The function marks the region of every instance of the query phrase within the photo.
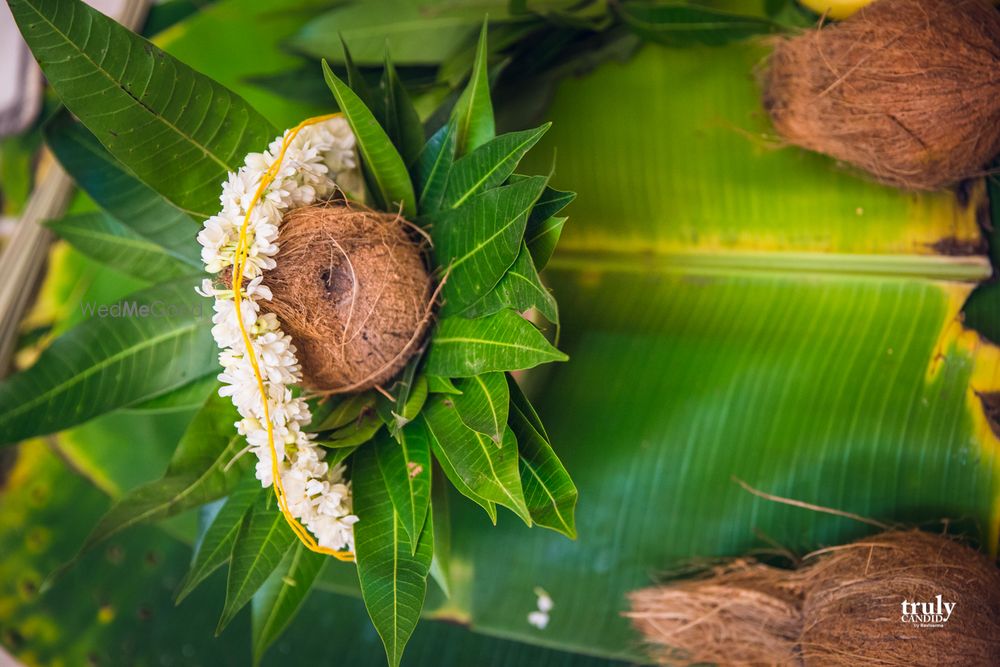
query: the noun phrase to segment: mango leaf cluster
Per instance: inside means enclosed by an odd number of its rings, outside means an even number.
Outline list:
[[[210,306],[192,291],[201,276],[195,235],[200,221],[217,210],[218,186],[249,152],[259,150],[279,131],[242,99],[77,0],[11,0],[14,18],[67,110],[53,116],[45,130],[49,146],[91,201],[90,207],[49,224],[54,231],[85,254],[149,286],[116,304],[123,316],[90,316],[51,343],[31,367],[0,384],[0,442],[13,442],[67,428],[117,409],[170,410],[200,406],[163,477],[128,494],[98,523],[84,549],[138,523],[163,519],[210,503],[190,571],[176,593],[179,602],[211,574],[228,563],[227,593],[217,630],[221,632],[242,608],[252,603],[254,653],[258,659],[293,618],[326,561],[298,543],[268,494],[249,473],[231,404],[216,395],[216,351],[210,335]],[[548,187],[547,177],[516,174],[520,160],[549,126],[496,136],[484,25],[467,84],[444,123],[428,134],[388,56],[380,85],[370,88],[345,51],[347,82],[324,68],[333,99],[354,130],[370,203],[383,210],[397,210],[424,228],[433,242],[433,266],[442,285],[438,318],[424,354],[412,362],[385,394],[370,392],[314,405],[314,430],[331,463],[348,462],[355,496],[357,569],[364,601],[395,666],[421,612],[429,575],[449,592],[448,515],[442,491],[448,482],[484,509],[495,523],[499,504],[524,520],[575,537],[576,488],[553,450],[544,426],[510,373],[565,358],[524,312],[558,326],[558,308],[537,275],[551,255],[566,219],[558,215],[574,195]],[[150,317],[126,316],[130,309],[165,307]]]
[[[464,495],[481,505],[495,522],[498,504],[511,510],[529,526],[536,523],[575,538],[574,518],[577,490],[550,445],[546,432],[510,372],[565,358],[521,312],[533,309],[552,323],[559,322],[556,302],[537,276],[558,239],[564,219],[555,217],[573,196],[547,187],[547,177],[515,174],[518,163],[549,126],[497,136],[489,88],[486,30],[484,25],[470,78],[445,123],[428,138],[389,58],[378,90],[372,90],[352,62],[346,44],[347,82],[340,78],[324,63],[325,80],[357,137],[363,172],[375,206],[413,216],[433,240],[433,258],[441,288],[439,316],[425,356],[410,363],[388,397],[373,393],[344,399],[318,426],[322,440],[340,458],[351,456],[356,512],[361,519],[355,528],[358,568],[363,597],[386,647],[390,663],[396,664],[420,613],[428,574],[433,573],[444,590],[449,589],[447,553],[434,539],[448,526],[436,527],[431,498],[436,468]],[[360,447],[371,438],[375,446]]]

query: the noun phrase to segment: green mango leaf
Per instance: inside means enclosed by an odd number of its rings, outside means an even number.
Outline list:
[[[478,300],[496,285],[515,259],[520,248],[528,215],[545,184],[545,177],[533,177],[514,184],[493,189],[474,196],[461,208],[442,211],[430,216],[436,261],[447,273],[447,280],[442,291],[446,312],[457,312]]]
[[[278,508],[273,494],[267,493],[257,501],[242,524],[233,547],[228,577],[225,604],[215,634],[220,634],[238,612],[244,607],[277,567],[286,553],[298,540]]]
[[[179,261],[160,246],[147,240],[105,213],[94,212],[71,215],[45,224],[55,233],[84,254],[101,263],[128,275],[151,282],[160,282],[199,272],[203,267]]]
[[[538,432],[532,424],[534,418],[522,412],[518,404],[512,404],[510,410],[510,426],[516,437],[520,459],[519,466],[526,504],[535,523],[561,533],[572,539],[576,539],[575,514],[578,492],[571,478],[542,433]]]
[[[196,545],[193,561],[176,594],[175,601],[178,605],[200,584],[225,563],[229,562],[236,539],[251,509],[257,502],[264,491],[256,478],[248,477],[235,488],[215,515],[204,534]]]
[[[384,77],[382,81],[385,111],[385,129],[393,145],[397,147],[404,162],[409,167],[415,165],[426,141],[423,126],[413,103],[391,61],[387,50],[385,61]]]
[[[498,446],[502,445],[504,432],[506,428],[510,398],[506,379],[503,372],[490,372],[458,380],[457,387],[463,393],[450,399],[462,421],[468,428],[488,436]]]
[[[462,312],[463,316],[472,318],[486,316],[507,308],[523,312],[535,307],[548,321],[558,324],[558,306],[554,297],[542,283],[534,264],[527,246],[523,244],[514,262],[495,287],[481,299]]]
[[[439,6],[429,10],[409,0],[383,0],[379,2],[344,3],[315,18],[304,26],[290,41],[291,47],[308,55],[339,62],[344,56],[339,34],[353,47],[353,52],[359,63],[368,67],[381,64],[386,48],[390,49],[399,65],[417,65],[438,64],[473,36],[481,20],[480,12],[441,12]]]
[[[238,434],[234,425],[240,418],[229,398],[212,394],[192,420],[180,441],[163,478],[138,487],[121,498],[101,520],[88,538],[83,548],[88,549],[118,532],[142,522],[160,520],[225,496],[234,488],[247,469],[249,458],[234,459],[244,446],[244,438]]]
[[[429,573],[436,582],[446,597],[450,597],[452,588],[451,557],[451,530],[450,501],[448,489],[443,473],[439,466],[435,465],[432,475],[431,492],[431,506],[433,538],[433,556]]]
[[[429,431],[432,437],[431,442],[435,461],[452,484],[460,493],[479,505],[485,510],[494,526],[497,522],[497,514],[496,503],[485,498],[477,493],[466,483],[444,451],[440,452],[435,449],[434,433]],[[426,422],[426,417],[421,418]]]
[[[69,113],[63,112],[58,114],[45,125],[46,141],[62,165],[78,185],[103,209],[119,222],[143,238],[162,247],[166,252],[185,264],[201,268],[200,247],[195,240],[200,226],[189,214],[176,207],[130,172],[116,159],[107,150],[83,124],[73,120]]]
[[[576,192],[563,191],[547,186],[533,208],[528,225],[529,230],[535,231],[551,217],[556,215],[572,202],[576,197]]]
[[[385,433],[374,441],[378,464],[394,508],[407,534],[411,548],[415,550],[426,519],[431,493],[431,469],[429,437],[424,421],[412,422],[400,430],[394,438]]]
[[[413,631],[421,612],[426,591],[426,581],[432,558],[433,546],[433,529],[424,529],[416,548],[411,544],[402,518],[396,510],[382,474],[374,446],[359,449],[354,458],[352,474],[355,512],[360,519],[354,527],[356,556],[362,595],[372,621],[382,639],[390,667],[398,667],[405,645]]]
[[[356,93],[363,103],[372,113],[381,126],[385,127],[386,113],[385,99],[378,96],[371,90],[365,77],[356,64],[341,33],[340,38],[343,50],[344,60],[344,66],[347,76],[347,82],[352,91]]]
[[[360,420],[365,414],[370,413],[374,410],[376,401],[374,393],[370,391],[357,394],[353,394],[343,398],[320,422],[318,426],[312,430],[323,431],[340,429]]]
[[[671,46],[682,46],[694,44],[719,45],[757,35],[780,32],[785,29],[779,24],[764,17],[743,15],[723,10],[700,6],[683,2],[662,2],[658,0],[634,0],[630,2],[613,6],[625,25],[647,40]]]
[[[121,316],[113,317],[114,311],[102,315],[96,304],[83,304],[95,309],[83,322],[55,340],[29,369],[12,376],[0,383],[0,443],[8,443],[70,427],[112,410],[143,402],[171,391],[217,370],[216,349],[210,333],[208,301],[193,291],[195,280],[184,279],[133,293],[118,305]]]
[[[481,30],[471,77],[466,87],[456,103],[452,113],[452,118],[456,123],[456,155],[460,157],[483,145],[495,136],[495,124],[489,87],[487,38],[489,30],[484,20]]]
[[[528,421],[531,426],[546,442],[550,442],[549,437],[541,420],[538,414],[511,373],[507,373],[506,377],[508,385],[511,406],[511,410],[517,409]]]
[[[550,127],[552,123],[547,123],[535,129],[503,134],[485,143],[455,162],[450,172],[443,202],[444,207],[456,208],[467,202],[473,195],[502,185],[514,171],[522,158],[538,141]]]
[[[356,445],[349,447],[335,448],[326,456],[325,460],[330,467],[333,467],[347,460],[361,445]]]
[[[428,373],[455,378],[472,376],[491,371],[508,370],[522,370],[553,361],[566,361],[568,357],[552,346],[535,327],[516,312],[509,310],[503,310],[492,315],[477,319],[468,319],[461,317],[447,317],[441,320],[436,330],[427,359]]]
[[[217,391],[220,385],[215,376],[205,376],[172,391],[142,402],[123,408],[123,412],[149,414],[177,412],[197,409],[204,403],[208,395]]]
[[[452,121],[447,123],[432,135],[419,154],[416,165],[416,181],[418,183],[419,205],[420,212],[425,215],[433,213],[440,209],[455,155],[457,131],[457,122]]]
[[[443,377],[431,375],[427,375],[429,393],[458,395],[462,392],[455,386],[451,379]]]
[[[513,432],[507,427],[500,448],[487,436],[470,429],[462,422],[451,398],[439,397],[430,402],[424,413],[431,438],[432,449],[443,470],[459,491],[466,495],[468,489],[473,495],[469,497],[477,502],[482,500],[508,507],[527,524],[531,526],[531,517],[526,505],[518,470],[517,444]]]
[[[239,97],[78,0],[11,0],[8,5],[25,39],[65,106],[96,135],[112,154],[124,163],[134,174],[180,208],[200,217],[208,217],[218,210],[219,187],[229,171],[237,169],[246,153],[262,150],[277,130]]]
[[[428,386],[426,378],[422,375],[413,379],[417,364],[412,362],[408,367],[396,388],[397,396],[395,400],[391,401],[380,395],[377,400],[377,410],[382,420],[387,426],[390,434],[394,436],[417,416],[422,408],[428,396]]]
[[[259,664],[268,648],[274,643],[295,617],[308,596],[314,582],[328,559],[325,555],[313,552],[299,541],[292,548],[252,598],[252,636],[254,665]]]
[[[355,135],[360,156],[370,173],[374,187],[372,194],[384,209],[392,211],[399,210],[407,217],[414,218],[416,213],[416,201],[412,184],[404,162],[389,138],[372,113],[356,93],[335,75],[324,60],[323,65],[324,77]]]
[[[530,218],[525,235],[525,241],[528,247],[537,270],[543,270],[548,263],[557,245],[567,218],[563,217],[550,217],[533,227]]]
[[[340,449],[354,447],[369,441],[382,427],[383,423],[374,407],[374,402],[370,408],[363,408],[356,418],[346,425],[329,432],[324,432],[317,440],[317,444],[329,448]]]

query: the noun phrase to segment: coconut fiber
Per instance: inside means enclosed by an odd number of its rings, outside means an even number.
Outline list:
[[[661,664],[680,665],[715,663],[721,665],[899,665],[1000,665],[1000,572],[988,558],[949,537],[917,531],[891,531],[809,555],[797,570],[780,569],[745,558],[717,566],[701,577],[631,592],[631,611],[627,613]]]
[[[789,142],[828,155],[865,170],[882,182],[907,189],[936,190],[984,172],[987,165],[1000,151],[1000,12],[987,0],[878,0],[845,20],[777,42],[764,73],[764,104],[779,134]]]
[[[292,337],[303,372],[304,385],[323,392],[361,391],[383,383],[392,378],[421,347],[423,335],[431,318],[431,280],[425,265],[420,244],[415,240],[410,225],[398,215],[373,211],[359,205],[342,201],[291,210],[285,217],[280,229],[275,268],[265,273],[264,284],[272,290],[273,300],[260,302],[264,310],[277,314],[283,330]]]

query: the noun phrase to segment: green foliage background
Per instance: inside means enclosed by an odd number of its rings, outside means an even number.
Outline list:
[[[994,552],[999,538],[997,438],[985,420],[979,398],[1000,387],[997,351],[956,320],[968,293],[993,274],[985,253],[939,256],[940,241],[976,242],[978,210],[986,199],[981,183],[965,205],[950,194],[909,195],[871,184],[817,156],[772,148],[751,74],[767,51],[754,43],[678,46],[667,21],[643,36],[669,45],[646,44],[630,58],[560,82],[543,116],[555,124],[534,151],[534,173],[546,173],[557,152],[555,184],[581,193],[546,275],[561,304],[561,340],[573,362],[527,378],[553,444],[580,488],[575,542],[543,531],[527,531],[515,517],[501,513],[494,528],[468,499],[451,493],[451,598],[431,583],[424,615],[464,623],[466,628],[436,621],[419,623],[403,664],[595,665],[642,658],[637,641],[622,617],[625,593],[689,559],[738,554],[775,544],[798,553],[865,534],[867,526],[766,501],[742,491],[734,477],[772,493],[881,519],[932,526],[944,518]],[[28,663],[99,656],[110,663],[247,664],[252,639],[246,612],[218,639],[211,638],[226,582],[217,573],[177,609],[172,604],[199,521],[193,513],[121,533],[88,555],[43,597],[38,592],[45,574],[72,556],[112,499],[162,474],[186,424],[212,388],[204,385],[166,405],[138,405],[22,448],[2,493],[0,640]],[[168,29],[158,40],[170,52],[236,90],[278,127],[320,110],[307,94],[290,100],[264,75],[303,70],[311,81],[322,76],[283,48],[287,43],[337,63],[339,43],[320,44],[327,23],[354,11],[362,35],[371,16],[356,8],[274,12],[263,4],[221,0]],[[350,664],[376,664],[385,659],[377,636],[364,615],[350,567],[330,562],[320,573],[303,610],[265,659],[279,665],[291,655],[322,661],[341,655]],[[62,249],[36,317],[64,328],[80,299],[113,300],[145,282],[142,275],[124,278]],[[542,632],[527,624],[538,585],[556,600],[551,625]],[[795,16],[784,3],[761,3],[754,34]],[[447,20],[450,35],[475,35],[483,9]],[[997,310],[985,306],[971,320],[983,331],[997,331]],[[381,65],[382,48],[354,51],[362,64]],[[255,59],[232,57],[254,36]],[[406,41],[392,45],[398,63],[405,63]],[[404,26],[411,3],[400,3],[396,15]],[[500,104],[517,110],[523,102],[513,96]],[[141,647],[133,638],[157,628]],[[352,48],[359,35],[344,31]]]

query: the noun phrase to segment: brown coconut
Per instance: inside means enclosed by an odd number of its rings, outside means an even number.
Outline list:
[[[805,665],[969,665],[1000,665],[1000,571],[983,555],[948,537],[916,531],[886,533],[822,552],[803,573],[807,589],[803,603],[804,626],[798,643]],[[948,621],[923,627],[914,622],[902,622],[902,601],[935,602],[940,594],[942,602],[956,603]]]
[[[304,385],[323,392],[358,392],[384,383],[397,374],[420,348],[430,317],[432,284],[419,243],[415,239],[410,225],[398,215],[379,212],[344,201],[295,209],[285,216],[278,237],[279,249],[275,268],[265,273],[264,284],[272,290],[273,300],[261,302],[264,309],[277,315],[284,331],[292,337],[303,372]]]
[[[699,578],[678,581],[668,586],[642,589],[629,594],[632,610],[627,614],[647,641],[653,655],[663,664],[758,664],[775,665],[796,664],[797,644],[802,625],[802,592],[797,582],[784,571],[749,560],[740,559],[711,569]]]
[[[849,665],[1000,665],[1000,572],[987,557],[949,537],[914,531],[891,531],[811,554],[797,570],[780,569],[750,560],[739,560],[711,571],[704,577],[636,591],[629,595],[632,607],[628,614],[662,664],[779,665],[834,666]],[[902,602],[936,602],[937,596],[956,605],[947,621],[928,628],[902,620]]]
[[[907,189],[935,190],[983,173],[986,166],[1000,151],[1000,14],[988,0],[878,0],[844,21],[777,42],[764,74],[762,99],[778,133],[789,142],[828,155],[865,170],[881,182]]]

